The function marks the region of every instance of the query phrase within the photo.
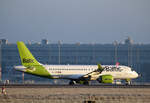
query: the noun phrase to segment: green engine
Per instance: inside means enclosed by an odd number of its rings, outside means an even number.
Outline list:
[[[111,83],[112,84],[114,80],[113,76],[111,75],[103,75],[101,76],[96,80],[100,83]]]

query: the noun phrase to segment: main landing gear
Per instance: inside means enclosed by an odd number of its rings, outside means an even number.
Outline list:
[[[90,84],[89,81],[80,81],[70,80],[69,85],[74,85],[78,83],[79,84],[85,85],[89,85]]]
[[[70,80],[69,85],[75,85],[76,83],[76,81],[72,80]]]

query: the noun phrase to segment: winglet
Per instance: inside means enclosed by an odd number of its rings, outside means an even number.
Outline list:
[[[100,73],[104,70],[103,69],[101,65],[102,64],[97,64],[98,66],[98,70]]]
[[[96,64],[98,65],[98,69],[102,69],[102,68],[101,64]]]

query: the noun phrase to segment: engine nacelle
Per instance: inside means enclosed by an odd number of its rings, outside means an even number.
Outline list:
[[[114,79],[112,75],[103,75],[101,76],[96,80],[100,83],[113,83],[114,81]]]

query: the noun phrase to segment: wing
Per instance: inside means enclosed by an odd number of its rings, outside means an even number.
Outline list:
[[[98,66],[98,69],[95,70],[79,78],[81,80],[96,80],[102,72],[104,69],[105,68],[102,68],[101,64],[96,65]]]

